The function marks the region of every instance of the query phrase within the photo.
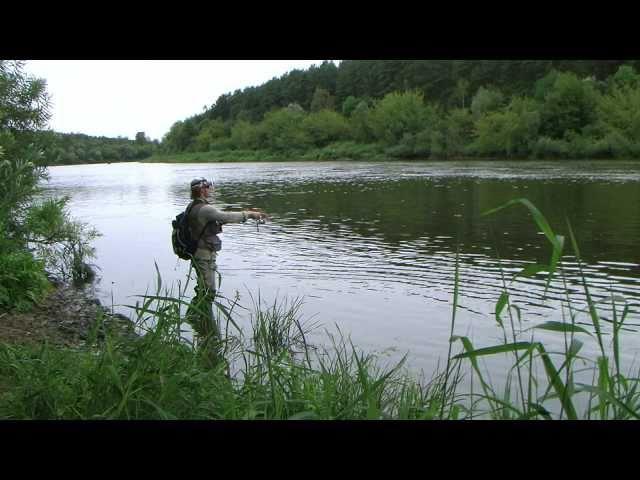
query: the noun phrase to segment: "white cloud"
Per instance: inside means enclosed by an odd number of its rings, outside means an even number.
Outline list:
[[[55,131],[68,133],[72,132],[98,136],[134,138],[137,131],[144,131],[150,138],[160,140],[173,123],[203,111],[204,106],[211,106],[221,94],[228,93],[251,86],[258,86],[275,77],[279,77],[294,69],[306,69],[315,64],[319,65],[322,60],[207,60],[197,61],[177,60],[173,61],[101,60],[35,60],[26,62],[25,71],[47,81],[47,88],[52,100],[52,117],[49,125]]]

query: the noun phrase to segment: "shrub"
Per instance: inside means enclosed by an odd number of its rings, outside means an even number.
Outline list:
[[[42,262],[35,259],[29,252],[20,250],[8,251],[4,250],[0,258],[0,308],[7,310],[27,311],[44,297],[50,288],[50,284],[44,272]]]
[[[405,134],[416,134],[425,128],[434,114],[433,110],[425,105],[423,95],[418,92],[393,92],[386,95],[375,107],[371,113],[369,124],[377,140],[382,141],[389,145],[397,144]]]

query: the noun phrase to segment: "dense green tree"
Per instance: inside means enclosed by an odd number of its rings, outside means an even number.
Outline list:
[[[0,171],[0,215],[11,223],[11,217],[16,210],[21,208],[34,192],[38,181],[46,175],[43,166],[44,160],[38,140],[37,131],[45,127],[50,116],[49,97],[46,91],[46,81],[25,74],[24,69],[24,62],[0,60],[0,149],[3,153],[2,167]]]
[[[149,139],[146,137],[145,132],[137,132],[135,136],[135,144],[138,145],[144,145],[149,142]]]
[[[322,110],[334,110],[335,106],[335,97],[326,90],[320,87],[316,87],[315,91],[310,104],[310,111],[314,112],[318,112]]]
[[[342,140],[350,139],[350,132],[348,124],[345,118],[341,115],[335,112],[328,110],[322,110],[322,111],[311,113],[305,117],[302,123],[302,128],[308,135],[314,145],[320,147],[324,146],[331,142]]]
[[[479,117],[488,112],[494,111],[498,109],[503,105],[504,99],[504,95],[498,90],[482,87],[480,87],[474,96],[471,103],[471,110],[473,117],[476,121]]]
[[[275,151],[287,151],[306,148],[312,144],[311,138],[308,132],[303,129],[303,122],[306,117],[306,113],[297,110],[293,108],[285,108],[276,111],[267,113],[260,127],[263,137],[263,146],[271,149]]]
[[[374,140],[375,138],[373,130],[370,124],[371,110],[367,102],[363,100],[361,100],[354,110],[351,116],[350,123],[352,134],[355,140],[359,142],[367,143]]]
[[[46,90],[46,80],[33,77],[24,73],[24,62],[0,60],[0,130],[4,132],[10,132],[14,135],[26,132],[31,132],[43,128],[50,116],[49,104],[49,96]]]
[[[482,117],[476,122],[475,141],[469,148],[474,152],[481,155],[525,155],[530,151],[532,143],[537,138],[540,127],[540,116],[537,103],[533,99],[515,97],[506,109],[489,113]]]
[[[457,81],[454,91],[454,96],[461,101],[461,108],[464,109],[465,107],[465,101],[467,97],[469,92],[470,84],[468,80],[462,78]]]
[[[472,140],[474,125],[472,114],[466,109],[455,109],[448,112],[445,119],[442,123],[444,127],[444,137],[446,144],[446,155],[451,156],[464,155],[466,147]]]
[[[635,88],[640,85],[640,77],[632,66],[628,65],[622,65],[611,78],[611,82],[610,83],[613,88],[618,88],[628,87]]]
[[[627,81],[620,81],[619,77],[614,87],[610,94],[602,96],[598,102],[597,113],[599,132],[603,135],[617,133],[633,142],[640,143],[640,85],[631,77],[627,77]]]
[[[335,95],[336,89],[338,67],[332,62],[328,61],[324,61],[319,65],[312,65],[307,72],[308,77],[311,83],[316,86],[323,89],[333,95]]]
[[[348,96],[344,101],[342,104],[342,114],[347,117],[350,117],[352,113],[358,105],[359,101],[356,97],[352,96]]]
[[[175,122],[163,139],[163,145],[166,151],[170,153],[185,151],[190,150],[195,141],[195,135],[197,131],[194,125],[194,119],[186,119],[188,120]]]
[[[216,142],[227,135],[227,129],[223,121],[219,119],[205,119],[200,126],[199,132],[194,139],[194,147],[196,151],[209,151]]]
[[[541,133],[552,138],[562,138],[570,132],[579,133],[587,126],[595,121],[595,115],[598,98],[598,94],[591,81],[581,79],[571,73],[559,73],[554,75],[552,84],[543,91],[543,104],[541,110],[541,120],[542,124]]]
[[[257,126],[246,121],[241,120],[235,123],[231,129],[231,142],[234,147],[240,149],[256,149],[261,148],[262,144],[261,136],[261,132]]]
[[[405,133],[411,134],[415,134],[422,130],[429,119],[431,113],[424,104],[424,99],[422,93],[414,91],[400,93],[396,92],[386,95],[381,101],[377,103],[370,116],[369,123],[376,138],[388,144],[392,144],[399,141]]]

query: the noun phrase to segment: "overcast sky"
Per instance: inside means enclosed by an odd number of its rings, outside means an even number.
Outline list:
[[[49,124],[53,130],[66,133],[82,133],[94,136],[123,137],[134,138],[137,132],[144,131],[149,138],[161,140],[173,123],[203,111],[204,106],[210,107],[220,95],[250,86],[257,86],[275,77],[279,77],[294,69],[306,69],[313,65],[319,65],[323,60],[245,60],[195,61],[179,60],[175,61],[97,60],[39,60],[26,62],[25,70],[32,75],[45,79],[52,103],[52,117]]]

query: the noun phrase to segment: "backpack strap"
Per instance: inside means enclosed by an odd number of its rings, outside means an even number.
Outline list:
[[[196,199],[191,202],[187,208],[186,213],[187,219],[194,208],[198,206],[198,210],[208,203],[200,199]],[[198,238],[198,243],[203,236],[208,226],[213,223],[218,226],[218,231],[215,233],[219,233],[222,231],[220,223],[216,220],[212,220],[204,224]],[[194,214],[197,215],[197,212]]]
[[[198,211],[206,202],[196,199],[191,202],[187,207],[185,212],[187,219],[189,223],[189,228],[191,228],[191,214],[194,208],[199,205]],[[205,232],[208,222],[202,229],[199,236],[198,235],[197,239],[198,244]],[[196,223],[195,218],[193,223]],[[197,216],[197,211],[196,214]]]

